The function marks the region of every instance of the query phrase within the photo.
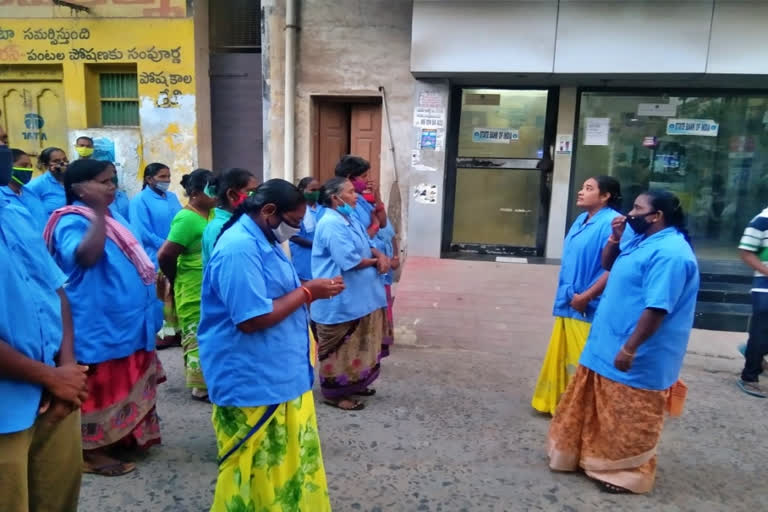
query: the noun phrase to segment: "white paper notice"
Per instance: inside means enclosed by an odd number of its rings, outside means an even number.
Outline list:
[[[584,145],[590,146],[605,146],[609,144],[610,118],[587,118],[586,119]]]
[[[572,135],[568,134],[558,134],[557,139],[556,150],[557,154],[564,155],[571,154],[572,150]]]

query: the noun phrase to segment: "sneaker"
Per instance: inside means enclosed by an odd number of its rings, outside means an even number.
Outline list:
[[[766,393],[757,381],[753,382],[740,380],[737,381],[737,384],[743,392],[751,396],[762,398],[767,398],[768,396]]]

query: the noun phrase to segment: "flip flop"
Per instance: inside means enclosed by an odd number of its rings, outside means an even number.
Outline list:
[[[329,406],[345,411],[357,411],[365,409],[365,404],[361,402],[355,402],[354,406],[350,408],[340,406],[339,404],[341,401],[336,402],[329,400],[324,400],[324,403]]]
[[[756,384],[756,382],[747,382],[740,379],[737,382],[737,384],[742,391],[747,394],[754,397],[763,398],[767,398],[768,396],[767,394],[758,388],[751,387],[750,384]]]
[[[376,394],[376,390],[372,388],[368,388],[360,392],[354,393],[352,394],[356,396],[361,396],[368,397],[373,396]]]
[[[595,480],[596,483],[601,491],[611,494],[631,494],[631,491],[625,488],[611,484],[607,482],[600,480]]]
[[[93,467],[87,464],[83,464],[83,473],[94,474],[101,476],[112,477],[121,476],[132,472],[136,469],[136,465],[132,463],[119,462]]]

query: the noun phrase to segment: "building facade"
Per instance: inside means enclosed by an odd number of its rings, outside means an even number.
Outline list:
[[[294,23],[285,22],[287,0],[262,2],[270,46],[264,51],[268,142],[266,165],[273,176],[328,175],[337,156],[351,150],[372,159],[386,197],[397,177],[400,202],[394,212],[409,254],[435,257],[456,255],[561,257],[565,231],[576,215],[575,196],[586,177],[608,173],[622,182],[627,210],[638,192],[652,186],[676,191],[689,215],[690,228],[699,258],[707,260],[736,259],[735,245],[746,222],[762,208],[768,181],[768,58],[762,50],[768,39],[761,23],[768,18],[768,3],[759,1],[685,0],[674,2],[647,0],[531,0],[299,1]],[[294,126],[286,131],[285,100],[285,26],[294,24],[297,28]],[[296,166],[285,173],[285,131],[293,135]],[[387,94],[389,123],[383,110],[381,86]]]

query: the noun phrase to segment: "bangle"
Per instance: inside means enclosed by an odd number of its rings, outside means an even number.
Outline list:
[[[313,302],[313,297],[311,291],[305,286],[301,286],[302,291],[306,294],[307,298],[307,301],[305,302],[309,303]]]
[[[384,204],[381,202],[376,205],[375,210],[377,212],[384,210]]]
[[[622,346],[620,350],[626,355],[633,357],[636,355],[634,354],[636,353],[627,351],[623,345]]]
[[[608,243],[613,244],[619,244],[620,242],[621,241],[617,240],[611,235],[607,241]]]

